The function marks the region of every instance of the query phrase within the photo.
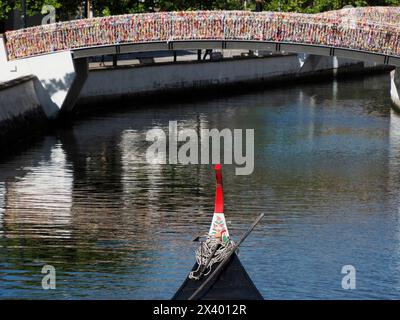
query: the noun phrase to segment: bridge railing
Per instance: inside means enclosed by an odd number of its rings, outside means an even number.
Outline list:
[[[360,19],[349,23],[348,16],[337,14],[322,14],[314,15],[293,13],[267,12],[258,13],[239,11],[199,11],[195,12],[169,12],[145,14],[136,14],[71,21],[29,28],[6,33],[7,47],[10,59],[26,58],[31,56],[65,50],[130,43],[142,43],[160,41],[211,40],[243,40],[284,42],[328,46],[378,53],[395,56],[400,56],[399,44],[400,29],[397,25],[387,24],[380,24],[373,20]]]
[[[337,19],[346,20],[349,22],[353,21],[368,22],[368,24],[377,24],[381,25],[385,24],[390,25],[400,25],[400,7],[383,6],[385,7],[365,7],[347,8],[339,10],[329,11],[324,12],[319,14],[320,16],[327,17],[331,17]]]

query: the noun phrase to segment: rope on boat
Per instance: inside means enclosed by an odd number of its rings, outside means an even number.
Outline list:
[[[208,237],[206,241],[201,243],[200,247],[196,251],[196,260],[199,268],[189,273],[189,279],[198,280],[203,276],[207,276],[211,271],[214,264],[224,261],[236,244],[230,240],[225,243],[218,238],[212,237]]]

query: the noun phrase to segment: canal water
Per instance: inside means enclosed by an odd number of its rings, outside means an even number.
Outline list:
[[[251,278],[266,299],[361,299],[400,298],[400,173],[400,118],[390,110],[389,89],[389,75],[361,79],[301,85],[237,95],[175,103],[158,102],[153,105],[139,105],[133,101],[131,108],[120,109],[111,105],[112,112],[89,116],[75,121],[73,126],[48,135],[15,156],[3,158],[0,163],[0,298],[89,299],[169,299],[184,280],[195,259],[193,237],[207,232],[213,211],[214,177],[212,167],[207,165],[151,165],[143,162],[148,144],[145,140],[147,130],[157,128],[168,130],[169,121],[178,121],[180,128],[255,129],[255,167],[252,176],[235,176],[235,165],[223,166],[226,215],[231,236],[237,240],[259,214],[264,211],[266,217],[241,247],[240,257]],[[342,267],[351,264],[356,270],[356,290],[342,289]],[[42,290],[43,265],[55,266],[56,274],[56,290]]]

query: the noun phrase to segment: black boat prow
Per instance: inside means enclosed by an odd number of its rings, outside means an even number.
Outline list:
[[[263,297],[258,290],[250,278],[235,252],[219,274],[216,274],[202,290],[194,298],[194,300],[263,300]],[[204,276],[201,280],[194,280],[187,278],[186,280],[173,297],[172,300],[188,300],[196,291],[208,278],[208,276]],[[213,266],[209,276],[212,276],[214,270],[217,268],[218,264]],[[196,270],[198,266],[197,262],[192,270]]]
[[[202,242],[196,252],[196,263],[188,277],[173,297],[172,300],[263,300],[262,296],[248,275],[240,261],[236,253],[240,246],[265,215],[261,214],[237,243],[231,240],[225,220],[224,211],[222,176],[221,166],[218,163],[215,167],[216,179],[216,183],[215,204],[213,218],[206,241]]]

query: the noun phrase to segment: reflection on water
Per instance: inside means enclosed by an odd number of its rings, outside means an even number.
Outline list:
[[[361,80],[308,85],[182,104],[160,104],[145,108],[133,105],[132,109],[78,120],[72,127],[45,138],[14,158],[0,162],[0,298],[49,298],[58,299],[81,298],[170,298],[183,280],[194,262],[193,236],[207,231],[213,208],[214,177],[211,166],[151,165],[143,162],[148,144],[145,140],[146,131],[155,128],[168,129],[168,122],[174,120],[183,128],[219,128],[255,129],[255,172],[250,176],[234,176],[234,166],[224,166],[227,217],[232,236],[237,239],[260,212],[267,213],[264,221],[241,248],[241,260],[265,298],[400,298],[400,238],[399,217],[400,119],[390,109],[388,75]],[[41,267],[45,264],[55,265],[57,272],[57,288],[54,292],[41,290]],[[341,290],[341,267],[348,263],[357,268],[357,291]]]

